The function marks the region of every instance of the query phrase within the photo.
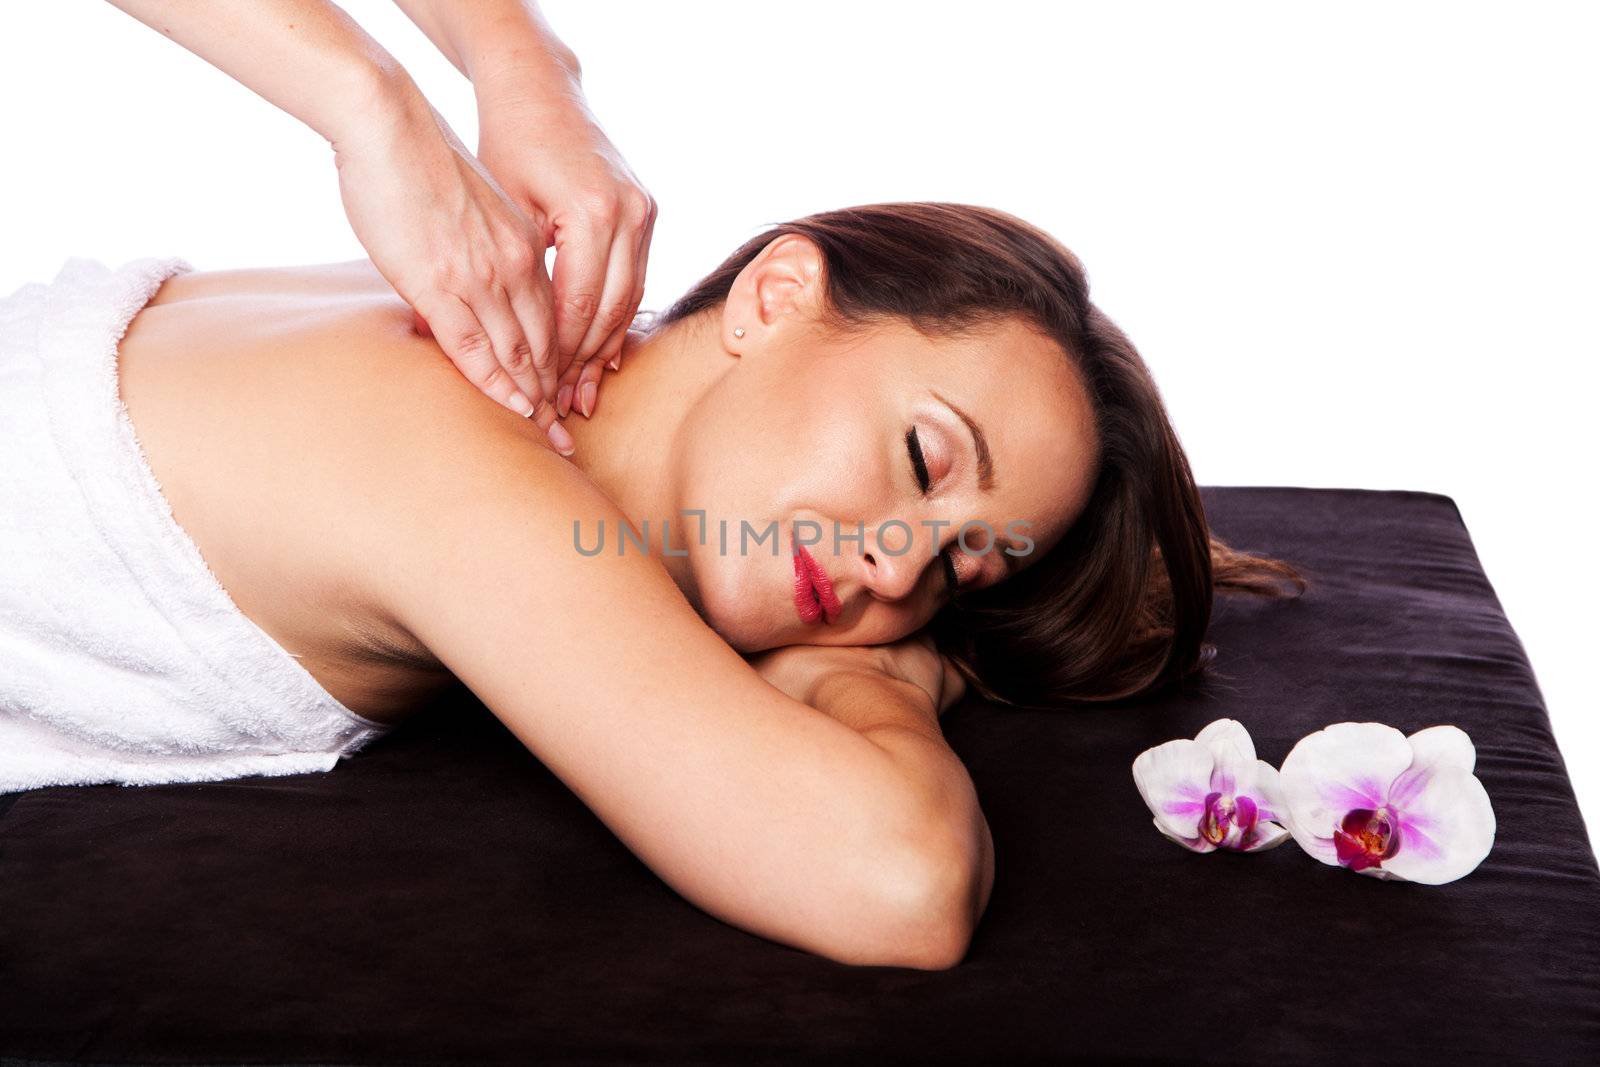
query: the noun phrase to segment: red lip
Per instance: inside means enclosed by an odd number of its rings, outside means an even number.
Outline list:
[[[834,592],[828,574],[797,541],[794,545],[795,601],[798,613],[804,622],[811,624],[823,620],[828,624],[834,623],[843,608]]]

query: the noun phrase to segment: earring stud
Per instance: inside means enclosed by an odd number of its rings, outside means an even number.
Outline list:
[[[746,331],[742,328],[735,328],[733,333],[736,338],[742,338]]]

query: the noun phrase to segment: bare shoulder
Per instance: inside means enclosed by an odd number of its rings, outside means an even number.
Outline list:
[[[448,434],[410,416],[400,461],[387,461],[386,500],[375,506],[375,519],[404,532],[381,538],[380,597],[396,621],[462,682],[637,855],[679,893],[723,920],[811,951],[878,958],[884,938],[919,939],[925,913],[906,919],[906,907],[923,899],[924,869],[931,817],[889,754],[856,731],[771,686],[697,614],[658,559],[636,551],[582,556],[574,542],[573,523],[625,523],[623,512],[577,468],[530,439],[537,433],[487,401]]]
[[[537,427],[492,403],[456,375],[460,390],[440,380],[422,390],[434,403],[396,416],[366,526],[374,553],[375,594],[395,620],[462,682],[645,863],[684,897],[723,920],[776,940],[851,962],[900,962],[947,954],[946,873],[943,818],[887,749],[768,683],[696,613],[658,558],[637,551],[580,553],[573,524],[621,526],[627,517],[587,476],[548,448]]]
[[[231,298],[246,295],[255,298],[268,297],[393,296],[393,290],[369,260],[361,259],[335,263],[295,266],[195,271],[173,276],[163,285],[151,303],[156,305],[192,299]]]
[[[674,693],[684,707],[713,696],[748,701],[775,693],[696,613],[658,560],[639,551],[585,555],[578,551],[575,526],[592,533],[600,524],[615,530],[628,521],[616,504],[580,470],[551,450],[539,427],[489,401],[452,369],[410,363],[401,373],[411,384],[392,383],[397,407],[376,434],[383,450],[368,516],[373,598],[497,713],[544,699],[570,706],[582,700],[628,705]]]

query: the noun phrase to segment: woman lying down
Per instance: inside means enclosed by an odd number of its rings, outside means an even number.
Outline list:
[[[0,304],[0,791],[63,784],[184,782],[326,770],[461,682],[668,884],[705,911],[757,934],[847,963],[944,968],[962,959],[995,876],[991,837],[970,778],[940,732],[939,716],[970,687],[985,699],[1043,708],[1150,693],[1202,670],[1214,586],[1272,591],[1285,565],[1235,553],[1211,537],[1188,464],[1145,365],[1125,337],[1089,300],[1081,264],[1051,236],[999,210],[940,202],[860,206],[801,218],[754,237],[627,343],[593,418],[573,424],[574,457],[557,454],[545,432],[469,384],[370,263],[197,273],[180,260],[69,261],[52,283],[25,286]]]

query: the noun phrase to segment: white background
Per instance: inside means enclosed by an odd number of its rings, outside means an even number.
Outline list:
[[[765,225],[817,210],[881,200],[942,199],[998,205],[1051,231],[1084,259],[1097,302],[1128,331],[1153,369],[1200,483],[1393,488],[1443,492],[1457,501],[1490,579],[1531,658],[1590,828],[1600,825],[1600,727],[1595,710],[1594,366],[1600,358],[1599,65],[1594,7],[1543,3],[982,3],[664,3],[551,0],[542,9],[582,62],[589,103],[660,206],[644,308],[660,308]],[[329,149],[320,138],[193,56],[104,2],[10,4],[0,59],[4,206],[0,293],[52,276],[69,254],[111,261],[175,253],[203,269],[335,261],[364,255],[343,218]],[[344,7],[400,59],[470,147],[477,137],[471,88],[391,3],[353,0]]]

